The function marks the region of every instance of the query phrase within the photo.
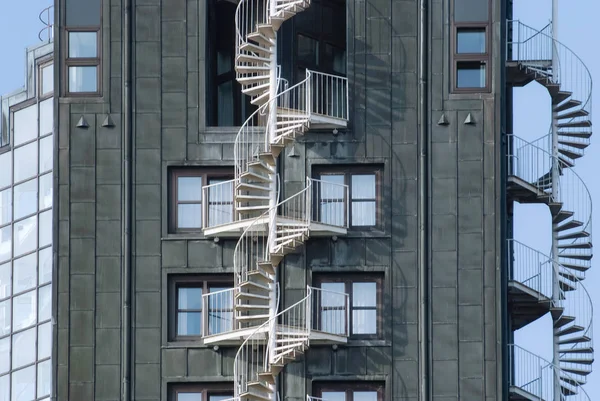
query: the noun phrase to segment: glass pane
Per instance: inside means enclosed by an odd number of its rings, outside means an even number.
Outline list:
[[[44,175],[39,178],[39,209],[42,210],[51,207],[52,205],[53,188],[52,175],[51,173]]]
[[[42,74],[41,72],[42,80],[42,95],[47,94],[53,92],[54,86],[54,79],[53,64],[50,64],[42,68]]]
[[[37,216],[33,216],[14,224],[14,253],[16,257],[34,250],[37,246]]]
[[[39,157],[40,169],[40,173],[45,173],[43,172],[51,171],[53,167],[53,136],[48,136],[40,140],[40,153]]]
[[[177,334],[185,336],[186,335],[190,336],[193,335],[200,335],[201,331],[201,322],[202,316],[201,312],[179,312],[178,315]]]
[[[342,199],[341,201],[321,202],[319,209],[320,214],[316,220],[326,224],[341,226],[345,226],[345,211],[343,201]]]
[[[39,215],[39,247],[43,247],[52,243],[52,210],[47,210],[49,211],[44,212]]]
[[[361,201],[359,202],[352,202],[352,226],[376,226],[376,201]]]
[[[23,143],[30,141],[38,136],[37,121],[37,104],[33,105],[15,112],[13,125],[14,133],[14,145],[17,146]]]
[[[9,299],[0,303],[0,336],[3,336],[9,334],[11,330],[11,300]]]
[[[0,299],[8,297],[12,294],[11,286],[12,276],[12,271],[10,262],[0,265]]]
[[[69,58],[97,58],[97,32],[69,32]]]
[[[101,7],[100,9],[101,0],[66,0],[66,26],[100,26],[100,19]]]
[[[32,291],[14,298],[13,299],[13,331],[17,331],[35,324],[37,320],[36,311],[37,306],[36,291]]]
[[[345,284],[340,282],[340,283],[321,283],[322,295],[321,302],[322,306],[344,306],[345,302],[345,295],[343,295],[345,292]],[[329,293],[325,291],[331,291],[334,293]]]
[[[69,69],[69,92],[75,93],[80,92],[97,92],[97,66],[70,66]]]
[[[457,88],[484,88],[486,85],[486,65],[482,62],[459,62],[457,66]]]
[[[0,340],[0,374],[6,373],[10,368],[10,337],[6,337]]]
[[[202,177],[178,177],[177,182],[177,197],[178,201],[200,201],[202,196]]]
[[[17,352],[12,352],[12,368],[15,369],[34,362],[36,358],[35,346],[36,340],[36,327],[28,330],[13,335],[12,345],[12,349],[19,351]]]
[[[224,184],[214,186],[209,188],[209,202],[233,202],[233,181],[229,180],[221,179],[209,179],[209,185],[224,183]]]
[[[326,60],[326,68],[330,69],[334,73],[344,75],[346,74],[346,54],[345,49],[326,43],[324,46]]]
[[[38,201],[37,196],[37,185],[38,187],[37,179],[34,179],[14,187],[14,219],[16,220],[28,215],[30,215],[37,212]]]
[[[321,310],[321,316],[320,329],[321,331],[333,334],[342,334],[346,333],[346,309],[340,310],[336,309],[334,310]]]
[[[231,71],[232,67],[232,47],[228,47],[226,48],[222,48],[217,50],[216,55],[217,53],[217,76]]]
[[[10,258],[12,254],[11,249],[12,251],[12,239],[11,235],[12,227],[8,226],[0,229],[0,262],[4,262]]]
[[[297,34],[297,62],[314,66],[318,65],[318,45],[319,45],[318,41],[305,35]]]
[[[377,329],[376,310],[353,310],[353,315],[352,334],[377,334]]]
[[[346,399],[345,392],[322,392],[322,398],[326,401],[346,401]]]
[[[202,395],[202,393],[178,393],[177,396],[177,401],[201,401],[203,400]]]
[[[11,188],[9,188],[0,192],[0,225],[5,225],[12,221],[12,192]]]
[[[39,290],[38,322],[42,322],[51,319],[51,285],[43,286]]]
[[[343,199],[345,194],[344,195],[345,188],[343,185],[345,184],[344,179],[344,175],[323,175],[319,178],[322,182],[318,184],[317,190],[319,195],[319,199]]]
[[[217,109],[218,113],[217,120],[218,126],[234,126],[234,108],[233,85],[233,81],[227,81],[217,86]]]
[[[51,353],[52,340],[51,327],[51,322],[49,322],[38,326],[38,358],[39,360],[50,357]]]
[[[40,103],[40,136],[43,136],[47,134],[51,134],[53,131],[53,98],[50,98],[41,102]]]
[[[367,175],[352,175],[352,200],[361,199],[374,199],[376,196],[376,185],[375,174],[371,174]]]
[[[37,175],[38,171],[37,161],[38,157],[38,142],[34,142],[19,148],[14,151],[14,183],[19,182]]]
[[[212,287],[208,290],[212,293],[223,291],[214,295],[209,298],[209,333],[211,334],[220,333],[232,329],[233,319],[233,291],[225,291],[230,288],[226,287]]]
[[[372,282],[356,282],[351,285],[353,286],[352,291],[353,300],[352,303],[353,306],[370,306],[377,307],[377,287],[376,283]]]
[[[233,203],[229,204],[222,204],[218,205],[210,204],[209,207],[209,226],[214,226],[228,223],[233,221]]]
[[[37,387],[37,398],[41,397],[46,396],[50,394],[51,372],[51,362],[52,361],[48,360],[39,364],[38,364]]]
[[[230,394],[226,395],[209,395],[208,400],[211,401],[223,401],[228,399],[233,398],[233,394]]]
[[[19,293],[34,288],[37,283],[37,255],[34,253],[14,260],[14,293]]]
[[[178,228],[200,228],[202,225],[202,210],[200,204],[179,204],[178,207],[178,213],[177,224]]]
[[[52,248],[50,247],[39,251],[39,285],[52,281]]]
[[[457,53],[486,53],[486,33],[485,29],[459,29],[457,33]]]
[[[377,392],[373,391],[356,391],[352,394],[354,394],[354,401],[377,401]]]
[[[6,374],[8,375],[2,376],[0,376],[0,401],[10,401],[10,375]]]
[[[0,175],[0,188],[4,188],[10,186],[12,182],[12,173],[11,175],[12,167],[12,159],[11,161],[12,152],[7,152],[0,155],[0,172],[2,172]],[[0,146],[2,145],[0,140]]]
[[[178,290],[178,309],[182,310],[184,309],[188,310],[192,309],[194,310],[198,310],[202,309],[202,288],[186,287],[179,287]]]
[[[489,2],[480,0],[455,0],[454,11],[454,18],[455,22],[479,22],[488,21],[489,17]]]
[[[38,280],[40,285],[42,284],[49,283],[52,279],[52,248],[46,248],[39,251],[39,276]]]
[[[12,392],[11,401],[29,401],[34,399],[35,395],[35,366],[32,366],[13,373],[12,376]]]

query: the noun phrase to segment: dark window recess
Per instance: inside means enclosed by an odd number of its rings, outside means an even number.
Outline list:
[[[224,290],[231,289],[233,284],[231,277],[176,276],[170,279],[169,295],[170,301],[170,339],[175,340],[190,338],[198,338],[205,334],[209,335],[231,330],[233,326],[233,306],[232,293]],[[203,294],[215,294],[209,297],[207,303],[203,303]],[[208,328],[203,332],[203,327]]]
[[[486,64],[483,62],[474,61],[474,62],[465,61],[457,63],[457,74],[456,78],[457,84],[457,88],[485,88],[487,79],[486,74]]]
[[[65,27],[66,40],[65,59],[65,72],[66,92],[70,95],[99,95],[100,82],[101,48],[101,0],[66,0]]]
[[[209,384],[205,383],[195,384],[184,384],[172,385],[169,396],[169,401],[221,401],[229,399],[233,397],[233,386],[229,383]]]
[[[373,228],[380,225],[380,208],[381,194],[380,183],[381,169],[377,167],[367,167],[357,166],[339,167],[335,166],[326,169],[317,168],[315,178],[329,183],[349,185],[348,195],[341,187],[329,186],[327,192],[322,192],[317,189],[315,193],[315,203],[314,211],[316,220],[335,225],[344,225],[349,218],[349,227],[358,229]],[[343,213],[345,196],[349,196],[348,209],[348,216]]]
[[[212,126],[241,126],[248,117],[256,110],[256,106],[252,105],[250,97],[242,93],[241,85],[236,81],[235,62],[235,46],[236,34],[234,25],[236,5],[232,2],[221,0],[209,0],[208,5],[209,20],[207,34],[208,40],[207,45],[208,51],[207,74],[208,93],[207,100],[207,125]]]
[[[454,20],[456,23],[467,22],[487,22],[489,19],[489,0],[454,0]]]
[[[379,275],[343,275],[323,274],[315,277],[315,285],[325,290],[349,294],[349,300],[350,310],[347,316],[343,308],[342,302],[320,302],[315,318],[320,322],[329,322],[336,325],[332,328],[324,327],[325,331],[342,333],[345,327],[349,325],[351,338],[359,339],[380,338],[382,329],[382,287],[383,277]]]
[[[316,398],[318,397],[328,401],[383,401],[385,392],[383,383],[371,382],[358,382],[354,381],[352,382],[330,383],[329,382],[312,384],[314,385]]]
[[[218,184],[233,179],[233,173],[230,168],[218,169],[192,168],[173,168],[170,172],[169,199],[169,232],[200,232],[203,226],[203,218],[207,218],[208,227],[233,222],[233,194],[234,190],[232,182],[208,188],[203,191],[203,186]],[[208,202],[208,204],[203,207],[203,202]]]

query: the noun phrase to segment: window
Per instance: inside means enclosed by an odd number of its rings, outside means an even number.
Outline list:
[[[384,397],[384,387],[383,383],[364,382],[365,383],[355,382],[340,382],[338,383],[315,383],[314,385],[316,397],[321,398],[326,401],[383,401]]]
[[[327,224],[342,225],[348,224],[350,228],[365,229],[377,227],[380,222],[379,202],[381,198],[380,193],[380,180],[381,170],[378,166],[354,166],[326,168],[316,168],[315,178],[321,181],[314,190],[316,205],[313,209],[314,220]],[[347,196],[349,200],[347,217],[345,210]],[[342,185],[348,185],[347,193]]]
[[[66,76],[66,92],[71,95],[76,94],[98,94],[100,85],[100,52],[101,0],[66,0],[65,26],[66,38],[65,62]]]
[[[171,232],[198,232],[204,227],[212,227],[233,221],[233,196],[234,192],[233,173],[230,168],[217,168],[213,169],[195,168],[175,168],[171,171],[170,194],[170,222],[169,226]]]
[[[196,338],[206,335],[210,335],[232,330],[233,326],[233,282],[232,277],[175,276],[170,280],[170,336],[173,341],[191,337]]]
[[[187,384],[173,385],[171,388],[170,401],[222,401],[233,397],[233,388],[230,383],[210,384],[203,383],[201,384]]]
[[[490,73],[489,74],[490,57],[489,42],[488,38],[490,27],[489,0],[454,0],[453,39],[453,92],[476,92],[489,91]]]
[[[350,329],[350,336],[357,339],[372,338],[380,338],[382,322],[382,287],[383,277],[379,275],[341,275],[326,274],[315,277],[315,286],[324,290],[340,293],[345,293],[349,295],[349,302],[350,312],[346,314],[343,308],[343,298],[334,298],[327,300],[323,299],[318,302],[319,308],[316,312],[319,323],[319,327],[323,327],[323,331],[335,333],[343,333],[347,323]],[[350,322],[346,323],[347,315]]]
[[[256,110],[256,106],[251,104],[251,97],[242,93],[242,86],[236,81],[235,60],[235,42],[236,38],[235,23],[236,2],[221,0],[209,0],[208,5],[209,16],[208,20],[207,37],[208,60],[207,67],[207,82],[209,90],[207,101],[207,125],[212,126],[241,126],[248,117]]]

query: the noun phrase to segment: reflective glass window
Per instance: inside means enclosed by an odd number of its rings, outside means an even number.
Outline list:
[[[10,187],[5,190],[0,192],[0,226],[6,225],[12,221],[12,191]]]
[[[39,246],[41,247],[52,244],[52,210],[45,211],[47,212],[40,213],[39,218]]]
[[[38,326],[38,360],[49,358],[51,355],[51,349],[52,345],[51,336],[52,336],[51,329],[51,321]]]
[[[320,321],[315,329],[334,334],[342,334],[346,333],[347,324],[346,319],[347,314],[346,307],[345,284],[342,282],[322,282],[321,287],[322,291],[318,292],[319,296],[316,301],[320,305],[318,306],[320,317]]]
[[[202,311],[202,288],[194,287],[179,287],[177,295],[177,335],[184,336],[199,336],[201,333]]]
[[[215,294],[209,298],[208,322],[209,326],[209,334],[214,334],[228,331],[233,329],[233,291],[226,291],[231,287],[210,287],[208,292],[217,294]]]
[[[486,88],[486,63],[475,61],[477,62],[457,62],[457,88]]]
[[[322,394],[323,399],[327,401],[346,401],[346,396],[345,392],[333,391],[324,391]]]
[[[38,398],[46,396],[50,394],[51,376],[51,361],[47,360],[38,364],[37,385],[37,396]]]
[[[227,223],[233,221],[233,181],[222,179],[209,179],[209,185],[215,185],[209,187],[209,203],[208,207],[209,225],[214,226]]]
[[[10,401],[10,375],[8,374],[4,376],[0,376],[0,401]]]
[[[4,301],[0,302],[0,336],[3,336],[9,334],[11,330],[11,299],[9,299]]]
[[[12,374],[12,401],[31,401],[35,396],[35,388],[36,390],[35,380],[36,366],[31,366],[24,369],[17,371]]]
[[[37,240],[38,236],[37,227],[37,215],[15,223],[14,224],[14,253],[15,257],[33,251],[37,246]]]
[[[37,194],[38,186],[37,179],[33,179],[18,185],[14,187],[14,216],[15,220],[21,219],[21,218],[34,213],[37,212],[38,202]]]
[[[36,311],[37,307],[36,291],[32,291],[13,298],[13,331],[17,331],[30,326],[36,323],[37,319]]]
[[[41,285],[50,282],[52,279],[52,248],[48,247],[39,251],[39,284]]]
[[[101,4],[101,0],[66,0],[66,24],[73,27],[82,26],[100,26]]]
[[[54,88],[54,71],[53,64],[49,64],[44,66],[41,70],[42,88],[42,96],[53,92]]]
[[[97,58],[97,32],[69,32],[69,58]]]
[[[479,54],[486,53],[486,28],[458,28],[457,31],[457,53],[468,53]]]
[[[38,321],[42,322],[50,319],[51,315],[51,286],[47,285],[39,289],[39,294],[38,298],[39,302],[38,311]]]
[[[375,282],[354,282],[352,292],[352,311],[353,315],[352,332],[354,334],[377,334],[377,287]]]
[[[14,150],[14,183],[19,182],[37,175],[38,171],[37,158],[38,160],[38,145],[37,141]]]
[[[6,337],[0,340],[0,375],[4,374],[10,370],[10,345],[11,337]]]
[[[346,193],[345,178],[343,174],[327,174],[321,176],[321,180],[313,184],[313,189],[316,193],[319,204],[318,211],[318,215],[315,220],[322,223],[341,226],[345,226],[346,216],[344,205],[346,197]]]
[[[97,92],[97,66],[71,66],[69,69],[69,92],[77,93]]]
[[[53,102],[54,102],[53,98],[49,98],[49,99],[42,101],[39,106],[40,108],[40,136],[44,136],[53,132]]]
[[[9,259],[12,255],[12,226],[7,226],[0,229],[0,263],[1,263]]]
[[[26,256],[13,260],[14,280],[13,289],[14,287],[14,293],[18,293],[29,290],[35,287],[37,283],[37,256],[35,252]]]
[[[489,0],[454,0],[454,22],[481,22],[488,21],[489,17]]]
[[[8,297],[12,294],[12,273],[11,264],[9,261],[8,263],[0,264],[0,299]]]
[[[12,161],[11,157],[13,152],[7,152],[0,155],[0,188],[6,188],[12,184]]]
[[[14,140],[14,147],[34,139],[38,136],[37,121],[37,104],[36,104],[14,112],[13,116],[14,120],[13,124]]]
[[[36,358],[36,328],[32,328],[12,335],[12,350],[18,350],[18,352],[12,352],[12,370],[16,369],[34,362]]]
[[[53,188],[52,172],[44,175],[39,178],[39,209],[42,210],[48,208],[52,206]]]

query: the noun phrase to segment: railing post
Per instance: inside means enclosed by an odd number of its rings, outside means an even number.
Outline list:
[[[307,69],[306,72],[306,81],[305,86],[306,84],[305,93],[305,105],[307,114],[310,119],[312,112],[312,83],[313,79],[311,71]]]

